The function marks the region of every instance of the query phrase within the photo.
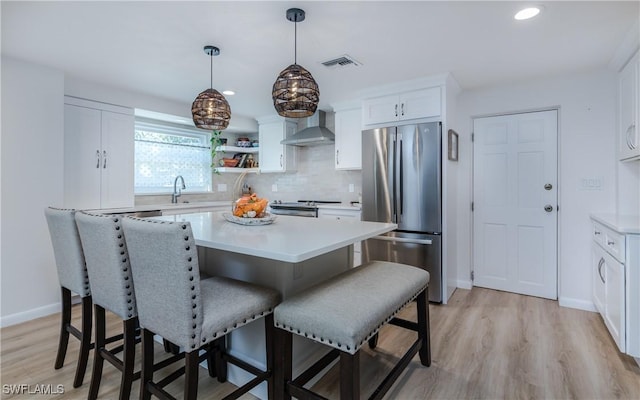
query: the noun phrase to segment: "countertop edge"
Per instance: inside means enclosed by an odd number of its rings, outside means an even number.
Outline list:
[[[600,214],[596,213],[594,214],[590,214],[591,219],[604,225],[608,228],[623,234],[640,234],[640,216],[623,215],[613,214]]]

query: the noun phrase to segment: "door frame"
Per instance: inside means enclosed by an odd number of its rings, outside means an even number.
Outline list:
[[[561,297],[560,293],[562,285],[560,270],[561,240],[562,192],[561,153],[561,108],[558,104],[553,106],[492,113],[471,115],[471,129],[472,135],[475,135],[474,128],[476,119],[494,117],[540,112],[549,111],[556,111],[557,115],[556,158],[557,199],[556,240],[556,301],[559,301]],[[475,215],[472,209],[469,234],[470,252],[470,277],[471,289],[475,286],[474,281],[471,277],[473,276],[475,269],[475,256],[474,252],[475,246],[474,230]],[[471,200],[471,204],[475,204],[475,184],[474,180],[475,172],[475,136],[472,137],[471,144],[470,195]]]

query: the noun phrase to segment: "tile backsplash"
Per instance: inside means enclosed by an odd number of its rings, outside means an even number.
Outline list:
[[[361,171],[337,171],[334,167],[334,156],[335,146],[330,145],[297,148],[297,172],[249,174],[243,180],[261,197],[266,197],[271,200],[295,201],[301,199],[326,200],[337,200],[347,203],[358,200],[358,196],[361,191]],[[178,201],[185,202],[232,200],[235,196],[233,190],[240,175],[233,173],[213,174],[213,192],[192,194],[184,193]],[[136,196],[135,205],[164,204],[171,203],[171,194],[163,195],[146,195]],[[218,191],[219,185],[226,185],[226,191],[222,192]],[[274,184],[278,191],[272,191]],[[353,192],[348,191],[353,184]]]
[[[358,196],[361,191],[361,171],[336,171],[334,165],[335,145],[321,145],[323,146],[303,147],[297,148],[297,171],[284,173],[269,173],[254,175],[247,175],[245,180],[259,196],[274,200],[293,201],[301,199],[326,200],[339,200],[345,203],[358,200]],[[349,185],[353,185],[353,192],[349,192]],[[278,191],[272,191],[274,184]]]

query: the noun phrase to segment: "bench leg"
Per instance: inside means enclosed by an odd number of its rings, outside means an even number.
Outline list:
[[[417,303],[418,335],[421,342],[419,353],[421,364],[427,367],[431,365],[430,331],[428,295],[428,286],[424,291],[420,293],[416,299]]]
[[[276,328],[274,337],[276,353],[274,363],[273,385],[274,399],[291,400],[291,396],[287,392],[287,385],[292,379],[292,333],[284,330]]]
[[[360,351],[358,350],[354,355],[344,352],[340,352],[340,400],[351,400],[360,398]]]

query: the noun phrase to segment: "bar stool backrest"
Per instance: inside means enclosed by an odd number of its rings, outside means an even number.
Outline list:
[[[89,276],[92,283],[92,294],[93,302],[114,313],[124,320],[137,317],[136,300],[132,275],[122,224],[122,217],[102,214],[91,214],[84,212],[77,212],[76,220],[85,256]]]
[[[61,286],[83,297],[92,295],[82,247],[75,220],[76,209],[61,209],[49,207],[45,209],[45,215],[47,222],[53,247],[59,281]]]
[[[186,222],[172,222],[140,219],[127,216],[123,222],[136,291],[139,319],[141,326],[184,348],[187,353],[199,348],[203,319],[197,251],[190,224]]]

